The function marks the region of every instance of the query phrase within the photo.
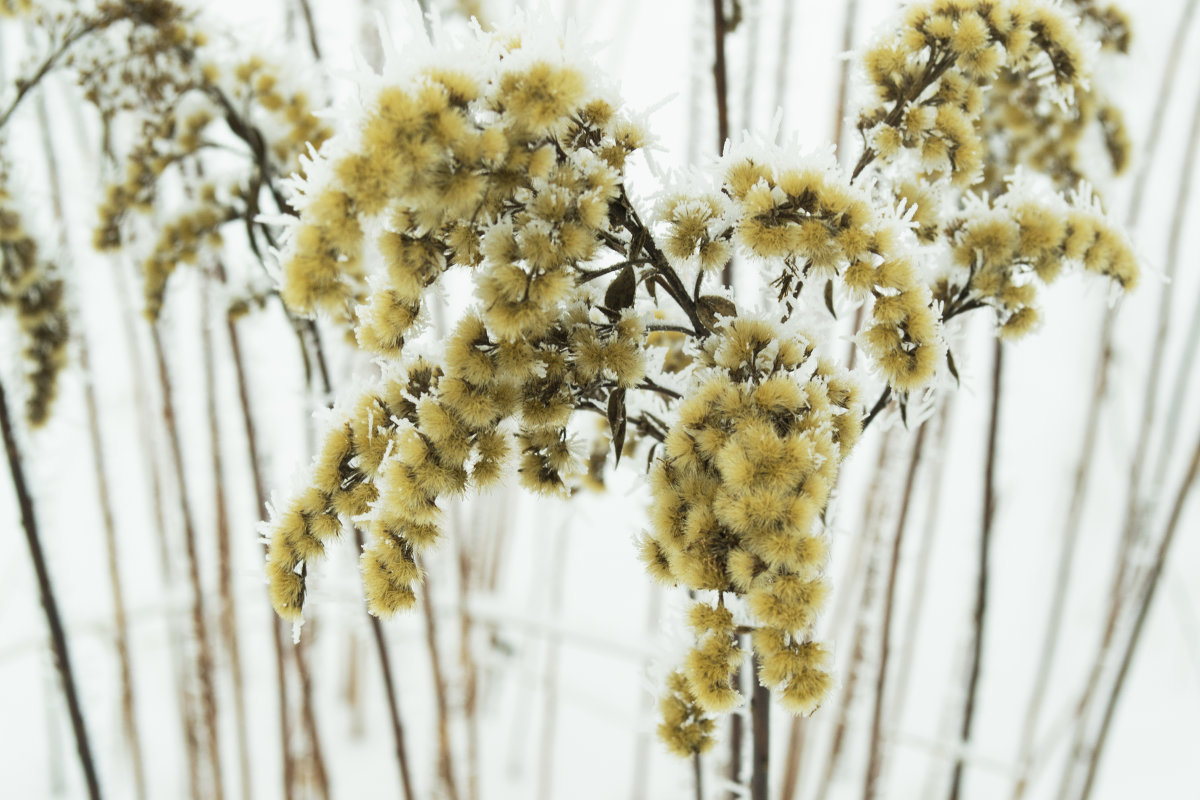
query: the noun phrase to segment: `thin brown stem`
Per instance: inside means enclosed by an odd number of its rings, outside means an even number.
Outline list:
[[[838,89],[833,126],[833,140],[837,157],[841,160],[843,155],[842,148],[845,127],[846,105],[848,100],[851,65],[849,59],[843,57],[840,64]],[[844,56],[853,46],[857,15],[858,0],[847,0],[842,33],[841,49]]]
[[[991,542],[995,512],[997,450],[1000,415],[1003,360],[1003,344],[998,338],[994,346],[994,355],[988,435],[985,457],[984,480],[978,567],[973,618],[972,651],[965,693],[964,709],[959,734],[961,745],[966,746],[970,741],[975,714],[984,645],[990,566]],[[950,800],[956,800],[960,797],[965,761],[960,751],[955,760],[949,795]]]
[[[118,659],[123,727],[131,758],[136,797],[143,800],[147,797],[143,754],[137,718],[126,609],[110,487],[89,346],[87,331],[81,331],[77,341],[93,470],[96,478],[97,499],[103,526],[115,631],[114,643]],[[37,111],[45,155],[52,202],[60,233],[59,245],[63,252],[69,252],[68,230],[63,188],[47,105],[46,92],[41,92],[38,99]]]
[[[1130,557],[1149,510],[1142,501],[1144,463],[1148,453],[1150,428],[1157,415],[1159,386],[1171,319],[1172,293],[1193,186],[1192,179],[1200,146],[1200,100],[1194,102],[1187,147],[1180,172],[1182,176],[1175,200],[1169,238],[1164,282],[1158,297],[1157,326],[1143,398],[1143,414],[1126,484],[1126,508],[1110,592],[1108,612],[1097,654],[1077,707],[1077,716],[1079,720],[1058,795],[1066,798],[1077,766],[1083,755],[1087,724],[1103,670],[1108,661],[1118,623],[1130,600],[1129,573]],[[1185,8],[1183,23],[1189,22],[1197,4],[1193,2]],[[1182,24],[1177,29],[1177,42],[1189,25]],[[1131,211],[1131,216],[1141,208],[1140,193],[1135,196],[1139,203]],[[1171,57],[1177,59],[1179,54],[1173,47]],[[1174,78],[1169,69],[1164,81]],[[1110,334],[1105,345],[1112,344]]]
[[[449,800],[458,800],[459,796],[450,741],[450,714],[447,690],[447,682],[441,659],[440,649],[437,639],[437,622],[433,607],[433,592],[426,572],[423,582],[424,599],[421,603],[425,625],[425,632],[430,659],[436,707],[438,715],[437,724],[437,765],[439,780]]]
[[[316,718],[312,687],[312,679],[307,656],[307,650],[310,637],[297,641],[293,649],[294,661],[299,678],[301,698],[301,718],[309,744],[309,757],[305,763],[315,784],[316,797],[326,800],[330,798],[329,778],[319,733],[320,729]]]
[[[1187,501],[1195,485],[1200,467],[1200,439],[1198,439],[1187,473],[1176,496],[1165,531],[1159,542],[1154,561],[1141,593],[1140,601],[1132,632],[1123,652],[1113,687],[1107,699],[1101,724],[1089,760],[1083,786],[1079,800],[1086,800],[1090,797],[1114,716],[1151,608]]]
[[[201,314],[202,364],[213,483],[213,505],[217,544],[218,596],[220,607],[220,632],[228,655],[232,682],[241,797],[247,800],[252,796],[250,761],[250,743],[246,711],[244,678],[237,622],[237,609],[233,587],[232,551],[224,470],[221,449],[221,430],[217,408],[214,348],[210,312],[210,286],[206,283],[201,288]]]
[[[784,2],[779,24],[780,36],[773,99],[771,114],[780,113],[785,108],[788,88],[788,77],[791,72],[791,58],[795,8],[799,4],[792,2]]]
[[[923,75],[910,86],[908,91],[900,98],[895,103],[881,122],[885,127],[895,127],[901,120],[910,102],[915,100],[944,74],[955,63],[955,59],[951,54],[932,52]],[[851,174],[850,180],[852,183],[877,156],[873,148],[866,146]]]
[[[1063,537],[1060,547],[1048,619],[1034,676],[1034,684],[1022,727],[1017,763],[1018,771],[1013,793],[1013,800],[1020,800],[1026,791],[1031,777],[1032,759],[1037,738],[1037,724],[1047,691],[1061,633],[1066,601],[1081,524],[1089,472],[1094,456],[1095,444],[1098,439],[1101,403],[1097,400],[1106,396],[1109,364],[1112,352],[1111,339],[1113,316],[1106,314],[1103,326],[1101,353],[1094,377],[1093,402],[1089,403],[1083,436],[1083,445],[1074,472],[1071,495]]]
[[[209,637],[200,570],[197,538],[193,515],[187,491],[181,443],[174,406],[172,384],[165,356],[161,333],[156,325],[151,325],[151,335],[161,394],[161,415],[166,430],[184,529],[184,540],[188,569],[188,577],[192,591],[191,617],[197,650],[197,665],[202,711],[205,720],[204,743],[207,749],[211,768],[211,796],[217,800],[222,800],[224,794],[219,741],[218,710],[213,672],[212,645]]]
[[[253,483],[256,507],[261,522],[266,512],[266,490],[259,456],[258,441],[250,400],[249,387],[239,334],[234,316],[226,314],[226,329],[235,371],[236,383]],[[269,616],[278,700],[282,776],[284,800],[293,800],[295,793],[295,779],[296,771],[290,740],[292,728],[290,706],[288,698],[286,662],[284,642],[284,629],[282,620],[272,612]],[[226,279],[223,267],[219,262],[216,267],[218,279],[223,283]]]
[[[17,91],[12,101],[0,114],[0,130],[3,129],[22,102],[31,91],[40,85],[42,81],[54,68],[71,47],[84,37],[107,26],[112,20],[95,19],[87,21],[79,27],[66,33],[61,41],[52,50],[29,78],[23,78],[16,81]]]
[[[467,790],[468,800],[479,800],[480,756],[479,752],[480,724],[478,709],[479,684],[478,669],[472,644],[473,619],[469,609],[470,594],[475,573],[472,554],[482,551],[467,541],[468,528],[456,523],[455,530],[457,540],[459,635],[459,664],[462,674],[463,695],[462,702],[462,711],[465,718],[467,738]],[[479,530],[481,520],[476,519],[469,529],[473,533]]]
[[[891,646],[891,636],[900,560],[909,509],[923,448],[927,425],[923,423],[919,428],[913,445],[897,520],[884,596],[883,623],[880,640],[879,662],[875,685],[874,702],[866,779],[864,783],[864,800],[873,800],[877,793],[877,786],[882,767],[883,711],[886,696],[887,676]]]
[[[172,563],[163,482],[163,472],[155,443],[156,439],[149,395],[152,382],[147,378],[144,353],[140,347],[134,322],[138,317],[125,274],[113,261],[112,276],[118,302],[117,317],[130,359],[135,387],[134,406],[140,429],[140,442],[148,475],[153,525],[156,531],[163,592],[171,592],[176,584],[175,568]],[[197,716],[193,707],[193,692],[190,685],[192,676],[179,626],[171,625],[168,631],[168,641],[174,669],[175,691],[178,704],[190,796],[195,800],[202,800],[198,725]]]
[[[916,567],[911,582],[912,587],[904,630],[899,639],[902,644],[897,671],[895,698],[891,713],[898,724],[902,721],[910,684],[911,671],[918,642],[918,635],[929,584],[928,575],[933,565],[932,550],[938,525],[948,440],[952,417],[951,413],[952,395],[941,405],[936,426],[936,435],[927,457],[928,468],[926,510],[921,538],[914,561]],[[932,455],[932,464],[928,460]]]
[[[751,767],[750,800],[768,800],[769,785],[770,713],[770,690],[763,685],[758,675],[759,661],[755,655],[753,663],[751,710],[752,758]]]
[[[875,465],[860,528],[861,534],[849,570],[851,577],[863,572],[862,585],[857,597],[857,622],[854,627],[849,666],[845,674],[841,695],[837,704],[838,714],[833,727],[829,752],[815,796],[818,800],[824,800],[830,792],[836,770],[842,757],[845,736],[859,678],[865,660],[866,642],[869,631],[869,610],[873,607],[875,590],[878,577],[877,553],[886,506],[885,499],[890,496],[885,481],[889,466],[894,433],[889,430],[883,438]],[[840,631],[851,608],[849,601],[853,594],[847,590],[841,603],[834,611],[832,629],[835,635]]]
[[[729,782],[735,786],[741,786],[744,716],[738,712],[730,716],[729,752],[730,756],[727,775]],[[732,681],[733,685],[740,691],[743,683],[743,669],[739,668],[734,674]],[[741,792],[731,789],[728,795],[728,800],[737,800]],[[744,643],[739,635],[738,640],[738,647],[744,649]]]
[[[399,709],[398,694],[395,687],[386,640],[382,624],[378,617],[367,613],[376,647],[392,731],[403,796],[407,800],[413,800],[416,796],[413,790],[409,767],[404,726]],[[364,538],[360,527],[353,526],[356,544],[360,553],[364,546]]]
[[[0,425],[14,491],[17,497],[22,526],[35,570],[41,603],[50,633],[51,644],[60,681],[67,704],[78,755],[90,800],[100,800],[101,792],[74,676],[67,638],[63,627],[51,578],[43,551],[32,499],[26,481],[21,457],[9,413],[9,408],[2,380],[0,380]]]
[[[322,55],[317,36],[316,27],[312,10],[309,0],[297,0],[303,18],[305,22],[309,47],[314,59],[319,63],[322,59]]]
[[[724,0],[712,0],[714,54],[713,72],[717,122],[717,154],[722,154],[729,138],[728,88],[726,54],[727,23],[725,17]],[[727,287],[732,286],[733,272],[733,262],[731,258],[722,268],[722,282]]]

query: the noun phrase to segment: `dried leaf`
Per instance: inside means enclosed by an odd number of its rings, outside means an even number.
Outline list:
[[[608,309],[616,311],[631,307],[634,302],[637,282],[635,273],[632,265],[626,265],[608,287],[605,294],[604,304]]]
[[[621,388],[613,391],[608,398],[607,413],[615,455],[615,464],[619,464],[624,444],[627,424],[627,416],[625,402],[626,389]]]
[[[957,384],[961,385],[960,377],[951,351],[948,348],[946,353],[949,371],[955,379]]]
[[[701,322],[710,330],[715,330],[719,324],[719,317],[737,317],[737,309],[733,302],[723,297],[712,295],[706,295],[699,298],[696,307],[697,315]]]
[[[836,320],[837,316],[834,306],[833,284],[832,280],[827,280],[824,290],[824,298],[825,304],[832,317]]]

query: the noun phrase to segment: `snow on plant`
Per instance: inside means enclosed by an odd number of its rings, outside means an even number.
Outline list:
[[[648,457],[653,504],[641,551],[651,576],[696,593],[690,619],[696,643],[668,684],[661,735],[677,754],[699,753],[711,744],[712,718],[743,702],[732,680],[744,657],[741,638],[749,633],[759,679],[792,711],[811,714],[829,689],[828,650],[813,638],[813,623],[826,595],[824,513],[843,461],[865,427],[894,396],[901,405],[949,368],[943,323],[974,308],[993,308],[1003,336],[1023,335],[1036,319],[1036,287],[1073,262],[1128,289],[1137,281],[1137,261],[1086,189],[1060,193],[1079,165],[1061,153],[1049,161],[1007,133],[993,100],[1035,119],[1064,119],[1088,93],[1088,47],[1060,8],[1035,1],[937,0],[908,7],[898,27],[862,56],[874,94],[858,118],[865,147],[854,169],[750,140],[729,148],[704,176],[662,192],[652,217],[643,217],[626,188],[625,165],[649,137],[571,44],[548,32],[511,29],[413,48],[363,89],[360,107],[340,113],[341,128],[306,164],[294,201],[298,213],[281,254],[283,298],[296,313],[327,313],[351,327],[359,347],[379,360],[380,379],[340,410],[303,489],[282,504],[269,525],[268,575],[274,607],[286,620],[301,620],[309,568],[349,520],[370,532],[361,567],[370,611],[386,616],[414,605],[423,552],[437,544],[445,500],[491,486],[512,471],[532,491],[565,495],[584,481],[578,411],[606,417],[615,461],[640,446]],[[852,374],[829,357],[811,322],[837,299],[862,305],[864,323],[857,339],[869,362]],[[470,273],[476,299],[437,348],[412,343],[427,329],[431,290],[451,268]],[[777,302],[753,311],[710,284],[732,258],[758,269]],[[1117,142],[1115,122],[1095,102],[1081,120]],[[883,389],[875,403],[863,400],[870,385]]]

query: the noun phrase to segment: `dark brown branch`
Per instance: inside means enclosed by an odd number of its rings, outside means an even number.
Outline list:
[[[954,64],[955,58],[948,54],[943,55],[939,62],[938,57],[939,53],[930,53],[930,59],[922,76],[909,87],[909,91],[899,98],[882,121],[883,126],[894,127],[899,124],[909,103],[915,100]],[[852,183],[878,154],[868,145],[862,153],[851,174],[850,179]]]
[[[717,119],[717,155],[722,154],[729,139],[728,89],[726,55],[726,40],[728,32],[724,8],[724,0],[712,0],[715,53],[713,69]],[[730,258],[722,268],[722,284],[727,287],[732,286],[733,276],[733,262]]]
[[[0,129],[3,129],[28,93],[39,85],[44,78],[56,67],[59,61],[74,44],[89,34],[107,27],[114,20],[100,18],[91,20],[79,28],[68,33],[39,66],[31,77],[16,80],[17,93],[7,108],[0,115]]]
[[[0,430],[3,436],[9,469],[18,503],[22,525],[34,567],[41,601],[51,636],[51,644],[59,677],[66,700],[80,763],[91,800],[100,800],[101,793],[73,672],[67,640],[42,547],[32,500],[25,478],[21,456],[12,425],[2,380],[0,380]]]
[[[753,660],[751,681],[753,686],[751,701],[751,720],[752,748],[750,800],[768,800],[769,782],[770,708],[771,691],[761,683],[758,673],[759,662],[756,655]]]
[[[321,50],[319,46],[312,9],[309,0],[298,0],[305,23],[307,32],[308,44],[315,60],[319,63],[322,59]]]
[[[879,398],[865,418],[862,427],[864,431],[886,406],[891,397],[892,392],[891,387],[885,387]]]

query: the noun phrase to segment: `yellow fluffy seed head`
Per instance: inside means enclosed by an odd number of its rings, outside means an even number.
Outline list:
[[[808,630],[816,619],[817,612],[823,604],[827,593],[827,585],[821,580],[807,580],[796,575],[777,574],[761,580],[751,590],[747,596],[748,606],[753,616],[767,626],[791,633],[795,633]]]
[[[1039,320],[1039,315],[1036,309],[1030,306],[1024,306],[1014,311],[1002,325],[1000,329],[1000,336],[1007,340],[1014,340],[1022,337],[1031,331],[1037,324]]]

